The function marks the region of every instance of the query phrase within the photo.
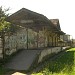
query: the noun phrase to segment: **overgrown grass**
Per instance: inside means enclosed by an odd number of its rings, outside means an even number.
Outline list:
[[[55,60],[51,61],[48,61],[45,66],[43,70],[38,73],[31,74],[34,75],[75,75],[75,48],[73,48],[66,51],[66,52],[59,57],[58,56]]]
[[[58,57],[54,60],[46,62],[46,64],[42,71],[41,71],[38,73],[34,73],[31,75],[75,75],[75,48],[73,48],[66,51],[66,52],[59,57]],[[4,75],[8,72],[10,71],[5,69],[1,66],[0,67],[0,75]]]
[[[11,72],[10,71],[9,69],[6,69],[3,67],[6,62],[9,62],[7,61],[11,58],[6,59],[8,58],[4,59],[6,60],[1,59],[0,62],[0,75],[6,75],[7,72]]]
[[[0,75],[4,75],[6,72],[6,71],[1,65],[0,67]]]
[[[4,68],[1,64],[0,66],[0,75],[9,75],[6,73],[10,73],[12,70]]]

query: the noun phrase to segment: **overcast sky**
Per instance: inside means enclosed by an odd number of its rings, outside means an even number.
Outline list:
[[[0,6],[3,6],[3,8],[9,8],[10,6],[10,10],[9,13],[11,13],[11,14],[17,11],[22,8],[26,8],[33,11],[40,13],[44,15],[50,19],[57,19],[55,18],[59,19],[61,28],[63,32],[64,31],[66,33],[71,35],[71,37],[72,35],[74,39],[75,37],[75,0],[0,0]]]

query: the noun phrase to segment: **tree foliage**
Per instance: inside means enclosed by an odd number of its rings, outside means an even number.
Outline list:
[[[7,11],[9,11],[9,7],[8,9],[4,9],[4,11],[1,5],[0,8],[0,19],[2,17],[6,17],[10,14],[6,14]]]
[[[1,17],[0,20],[0,31],[5,31],[5,32],[9,30],[10,26],[10,23],[6,21],[5,22],[5,17]]]
[[[5,11],[8,11],[8,9],[4,10],[2,9],[2,5],[0,8],[0,33],[2,31],[7,32],[8,31],[10,27],[10,23],[5,20],[5,18],[9,15],[5,13],[7,12]]]
[[[5,56],[5,47],[4,49],[5,45],[5,33],[9,31],[10,29],[10,23],[5,20],[7,16],[7,14],[5,13],[7,10],[4,11],[2,8],[2,5],[0,8],[0,35],[2,42],[3,47],[2,49],[3,57],[4,60]]]

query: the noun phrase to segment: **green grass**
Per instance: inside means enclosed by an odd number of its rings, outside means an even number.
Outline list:
[[[4,75],[6,72],[6,71],[1,65],[0,67],[0,75]]]
[[[34,73],[31,75],[75,75],[75,48],[73,48],[66,51],[66,52],[59,57],[58,57],[54,60],[52,61],[48,61],[44,63],[46,63],[43,69],[44,70],[42,70],[38,73]],[[8,72],[10,71],[5,69],[1,66],[0,67],[0,75],[4,75]]]
[[[51,61],[48,61],[45,66],[43,70],[38,73],[31,74],[34,75],[75,75],[75,48],[73,48],[66,51],[66,52],[59,57],[58,56],[55,60]]]
[[[7,72],[11,72],[10,71],[9,69],[6,69],[3,67],[4,65],[8,60],[6,59],[4,60],[0,60],[0,75],[6,75]]]

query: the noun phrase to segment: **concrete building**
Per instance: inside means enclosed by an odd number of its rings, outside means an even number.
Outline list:
[[[29,10],[24,8],[22,8],[22,9],[11,15],[7,18],[7,21],[11,22],[12,26],[11,24],[10,32],[6,33],[5,38],[4,53],[5,57],[8,56],[9,56],[15,52],[19,51],[20,50],[22,51],[22,49],[25,53],[24,54],[26,54],[26,56],[24,55],[23,59],[28,61],[32,60],[32,62],[30,62],[32,63],[26,62],[27,64],[29,63],[30,67],[36,58],[37,57],[38,57],[37,62],[38,63],[42,61],[44,57],[53,53],[57,53],[61,51],[62,44],[59,42],[60,38],[60,35],[64,35],[65,33],[61,31],[60,24],[58,19],[53,19],[49,20],[46,16],[43,15]],[[20,59],[15,57],[15,61],[13,62],[16,62],[16,59]],[[13,67],[10,62],[10,66],[11,68]],[[64,40],[68,40],[69,38],[64,37],[67,38]],[[20,62],[24,64],[24,63],[20,61]],[[23,53],[22,53],[21,51],[22,55],[23,56]],[[26,57],[29,57],[27,59]],[[28,52],[28,56],[27,54]],[[2,53],[2,50],[1,51]],[[19,56],[20,58],[20,55]]]

